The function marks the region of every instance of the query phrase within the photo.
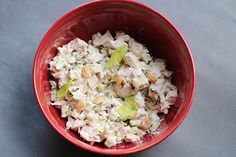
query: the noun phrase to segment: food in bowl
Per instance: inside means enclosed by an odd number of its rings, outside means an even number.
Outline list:
[[[92,144],[95,142],[104,142],[105,147],[111,147],[124,142],[137,142],[141,140],[143,136],[149,133],[153,134],[158,133],[158,128],[168,111],[170,107],[174,104],[177,97],[177,88],[171,82],[172,71],[167,70],[165,60],[151,57],[147,48],[142,44],[136,41],[131,37],[123,32],[117,32],[114,38],[108,30],[105,34],[96,33],[88,43],[78,38],[71,41],[69,43],[58,48],[58,53],[49,64],[49,74],[52,76],[50,81],[51,87],[51,105],[60,109],[61,117],[67,119],[66,127],[75,131],[85,140]]]

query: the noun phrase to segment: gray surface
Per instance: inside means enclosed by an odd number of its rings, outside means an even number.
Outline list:
[[[171,157],[175,156],[188,157],[218,157],[235,156],[236,151],[236,87],[235,83],[236,75],[236,64],[235,60],[236,54],[236,0],[180,0],[176,1],[170,0],[147,1],[141,0],[145,3],[160,11],[170,19],[180,30],[184,35],[190,46],[195,60],[197,72],[197,85],[195,99],[190,112],[182,125],[167,139],[159,145],[143,152],[131,156],[148,156]],[[94,156],[94,154],[78,148],[68,142],[64,139],[51,127],[42,114],[37,104],[33,93],[31,77],[32,63],[36,49],[45,32],[49,29],[53,22],[61,16],[67,11],[83,2],[63,0],[46,0],[34,1],[26,0],[22,1],[10,0],[0,0],[0,120],[0,157],[10,156],[25,157],[42,156],[46,157],[53,156],[78,156]]]

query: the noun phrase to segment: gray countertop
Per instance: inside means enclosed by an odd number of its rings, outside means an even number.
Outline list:
[[[192,51],[196,66],[197,76],[197,85],[195,97],[191,110],[182,124],[172,135],[160,144],[144,152],[139,153],[129,156],[190,157],[222,157],[235,156],[236,152],[236,63],[236,0],[230,0],[156,0],[139,0],[158,10],[171,20],[179,29],[185,37]],[[72,157],[77,156],[96,156],[94,154],[76,147],[64,139],[52,128],[44,117],[39,108],[33,92],[31,75],[33,60],[38,44],[46,32],[55,20],[71,9],[85,2],[62,0],[39,0],[41,1],[25,0],[20,1],[12,0],[0,0],[0,120],[0,157],[35,157],[68,156]]]

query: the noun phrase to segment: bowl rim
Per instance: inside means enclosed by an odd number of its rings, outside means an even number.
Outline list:
[[[79,141],[77,144],[73,138],[68,137],[64,131],[63,133],[51,119],[50,121],[49,115],[46,114],[42,106],[42,104],[39,98],[38,88],[36,85],[36,62],[38,61],[39,57],[39,52],[40,48],[44,45],[46,37],[49,35],[53,28],[57,25],[67,16],[78,9],[86,8],[86,7],[91,5],[95,5],[98,3],[102,3],[107,1],[101,0],[97,0],[91,2],[85,3],[74,8],[68,11],[62,16],[58,19],[54,23],[44,35],[38,47],[34,58],[33,65],[32,76],[32,80],[34,92],[35,95],[39,106],[45,117],[49,122],[54,129],[63,137],[75,145],[86,150],[97,153],[101,154],[110,155],[123,155],[135,153],[143,151],[152,147],[160,143],[161,142],[173,133],[179,126],[185,118],[191,107],[194,96],[196,85],[196,72],[193,58],[191,52],[191,51],[186,41],[181,33],[173,23],[162,14],[156,10],[142,3],[136,1],[130,0],[109,0],[109,2],[117,2],[128,3],[142,7],[156,14],[166,21],[177,33],[180,37],[184,44],[187,49],[187,55],[190,60],[191,67],[192,71],[193,85],[192,85],[190,98],[183,113],[180,117],[169,130],[165,131],[161,137],[157,140],[148,144],[143,147],[127,150],[118,149],[116,150],[105,151],[99,148],[97,148],[91,145],[85,145],[84,146],[83,141]]]

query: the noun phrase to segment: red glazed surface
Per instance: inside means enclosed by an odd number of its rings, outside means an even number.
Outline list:
[[[195,88],[195,69],[190,50],[186,42],[180,33],[172,23],[162,15],[149,7],[134,1],[124,0],[111,0],[109,1],[94,1],[78,7],[67,13],[62,17],[51,27],[42,40],[39,46],[35,57],[33,71],[33,84],[38,102],[43,113],[50,123],[61,135],[74,144],[89,151],[105,154],[116,155],[128,154],[145,150],[159,143],[166,138],[178,127],[185,117],[189,110],[191,105]],[[50,98],[50,88],[47,69],[50,61],[56,54],[56,48],[64,44],[77,37],[87,41],[91,38],[92,34],[99,32],[104,33],[107,29],[112,32],[122,30],[129,34],[137,40],[145,44],[148,48],[152,56],[163,58],[167,60],[168,69],[174,70],[173,81],[177,87],[179,96],[175,105],[170,110],[164,122],[162,122],[159,135],[146,135],[140,143],[124,143],[111,148],[107,148],[100,144],[89,145],[74,132],[65,128],[65,120],[60,118],[59,112],[49,104]]]

